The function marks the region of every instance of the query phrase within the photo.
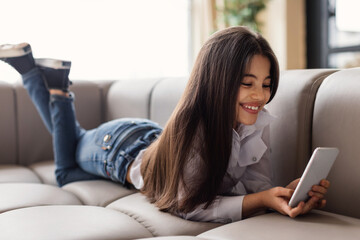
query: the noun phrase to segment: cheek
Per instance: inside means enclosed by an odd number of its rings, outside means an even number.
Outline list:
[[[269,101],[271,94],[270,89],[266,91],[265,94],[265,99],[266,99],[265,103],[267,103]]]

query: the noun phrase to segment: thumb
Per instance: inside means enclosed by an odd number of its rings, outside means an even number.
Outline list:
[[[281,187],[278,187],[276,192],[276,196],[281,197],[290,198],[293,194],[294,190],[292,189],[285,188]]]

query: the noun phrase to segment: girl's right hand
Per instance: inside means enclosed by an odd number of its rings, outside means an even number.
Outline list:
[[[280,187],[275,187],[263,192],[264,196],[263,197],[264,205],[269,208],[273,209],[284,215],[288,215],[292,218],[294,218],[299,215],[304,213],[307,212],[306,207],[305,209],[306,205],[304,202],[300,202],[297,207],[293,208],[291,208],[288,204],[289,201],[291,197],[294,192],[294,190],[292,189]]]

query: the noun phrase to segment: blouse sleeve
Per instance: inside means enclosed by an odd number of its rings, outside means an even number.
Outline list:
[[[182,218],[195,221],[212,222],[227,223],[237,221],[242,219],[242,204],[244,196],[217,196],[214,201],[208,208],[204,209],[205,204],[199,205],[196,209],[191,212],[187,213],[179,213],[178,215]]]

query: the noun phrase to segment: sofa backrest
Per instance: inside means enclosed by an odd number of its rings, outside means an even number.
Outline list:
[[[321,69],[315,70],[290,70],[281,72],[279,85],[277,93],[272,101],[267,105],[267,109],[278,118],[270,126],[271,146],[272,152],[271,156],[274,175],[274,183],[280,186],[284,186],[295,178],[300,177],[308,161],[311,154],[311,135],[314,100],[318,89],[323,80],[335,70]]]
[[[164,127],[181,96],[185,88],[187,81],[187,77],[181,78],[147,79],[125,79],[114,82],[109,89],[106,99],[106,112],[105,117],[107,121],[119,118],[127,117],[146,118],[158,123],[163,127]]]
[[[15,164],[17,159],[17,132],[16,125],[15,104],[16,100],[14,91],[13,86],[4,82],[0,82],[0,131],[1,135],[0,140],[0,164]]]
[[[175,108],[183,93],[188,79],[184,77],[185,78],[170,78],[164,79],[156,84],[151,95],[150,109],[150,113],[149,118],[153,121],[157,122],[162,126],[164,126]]]
[[[360,104],[360,68],[354,68],[337,72],[329,76],[321,85],[316,96],[313,121],[312,137],[313,143],[312,148],[321,147],[337,147],[340,151],[339,155],[333,166],[328,178],[331,182],[331,186],[327,195],[327,205],[326,209],[330,211],[354,217],[360,218],[360,207],[353,207],[359,205],[360,201]]]

